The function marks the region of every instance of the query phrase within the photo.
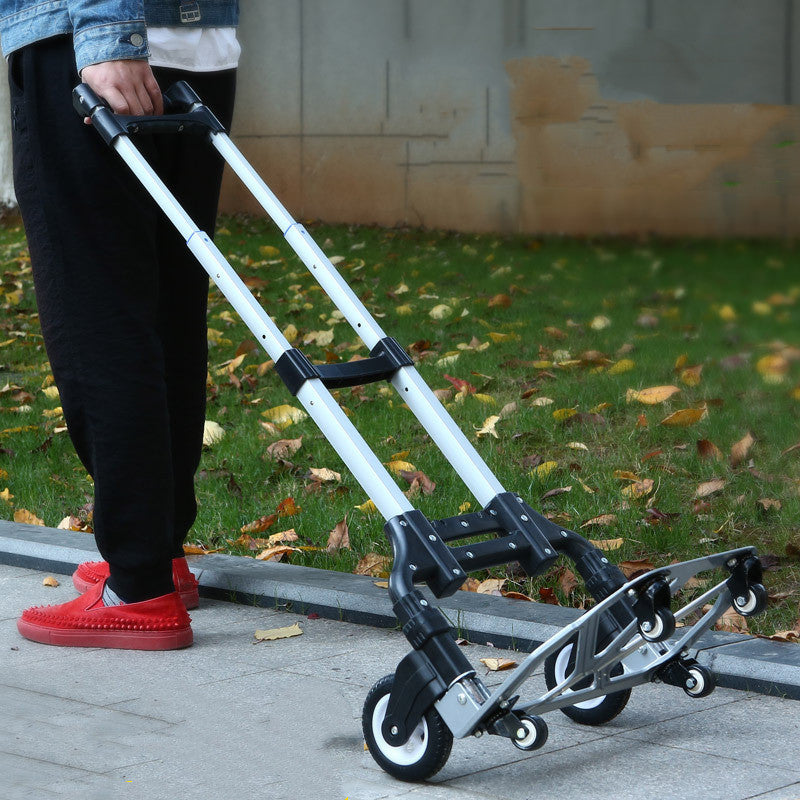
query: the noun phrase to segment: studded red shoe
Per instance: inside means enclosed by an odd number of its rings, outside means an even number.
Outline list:
[[[190,571],[185,557],[180,557],[172,560],[173,583],[187,610],[197,608],[199,604],[199,598],[198,581]],[[73,574],[73,583],[78,592],[83,593],[93,586],[108,579],[110,573],[108,563],[103,561],[81,563]]]
[[[189,616],[177,592],[141,602],[108,607],[101,602],[105,580],[93,585],[80,597],[60,605],[35,607],[25,610],[17,623],[18,630],[25,638],[51,645],[149,650],[165,650],[182,648],[192,644],[193,636]]]

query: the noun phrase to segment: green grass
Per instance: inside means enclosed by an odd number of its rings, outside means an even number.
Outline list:
[[[313,236],[328,254],[342,256],[339,269],[385,330],[414,352],[422,375],[434,389],[453,389],[445,374],[470,383],[476,393],[449,397],[448,408],[504,485],[573,530],[600,514],[616,514],[616,525],[582,530],[593,539],[623,538],[622,546],[610,554],[616,561],[647,559],[657,565],[751,543],[768,556],[767,588],[789,595],[772,603],[766,616],[751,621],[751,630],[767,633],[794,625],[800,598],[800,450],[784,452],[800,440],[800,277],[793,243],[748,241],[594,241],[461,235],[430,231],[308,225]],[[224,426],[226,437],[205,450],[196,489],[201,510],[191,540],[228,552],[254,555],[237,541],[243,525],[274,511],[281,500],[292,496],[302,512],[279,520],[261,537],[293,526],[307,550],[291,553],[291,563],[349,571],[370,551],[390,555],[380,517],[354,508],[368,499],[308,417],[280,432],[265,430],[263,411],[282,404],[295,405],[261,352],[250,352],[229,378],[225,365],[251,336],[216,290],[210,296],[211,355],[208,418]],[[11,500],[0,504],[3,517],[25,508],[52,526],[90,501],[92,488],[64,433],[53,433],[64,421],[42,415],[59,403],[40,392],[50,373],[37,324],[27,253],[19,227],[0,229],[2,268],[0,359],[5,381],[21,387],[32,399],[11,390],[0,395],[0,447],[14,453],[1,456]],[[313,361],[344,360],[367,352],[276,231],[263,220],[236,217],[223,220],[216,241],[282,329],[293,324],[300,345]],[[436,482],[436,491],[413,500],[430,517],[451,516],[473,498],[398,397],[379,384],[336,394],[383,463],[398,454]],[[581,603],[582,589],[566,598],[553,571],[532,583],[505,567],[491,574],[509,578],[508,587],[534,595],[544,586],[554,587],[562,603]],[[626,401],[626,392],[671,383],[681,391],[657,406]],[[267,445],[279,439],[303,436],[302,447],[282,465],[264,456]],[[670,412],[706,405],[707,416],[686,428],[659,424]],[[647,497],[627,499],[616,469],[654,482]],[[325,550],[330,530],[346,515],[352,548],[332,554]],[[730,466],[730,450],[749,431],[755,440],[742,464]],[[313,467],[340,471],[342,482],[316,486],[307,473]],[[726,486],[698,504],[693,497],[700,482],[723,477]],[[475,432],[509,403],[517,403],[496,425],[497,438]],[[719,461],[698,456],[697,440],[713,441],[725,457]],[[334,331],[330,345],[301,345],[311,331]],[[703,366],[697,386],[683,381],[678,359],[687,367]],[[537,457],[556,466],[545,475],[530,469]],[[448,305],[450,316],[435,320],[429,313],[437,305]],[[623,358],[633,362],[629,371],[613,374]],[[565,487],[572,490],[543,499],[548,490]],[[769,499],[781,504],[766,511],[758,501]],[[772,374],[763,372],[772,354]]]

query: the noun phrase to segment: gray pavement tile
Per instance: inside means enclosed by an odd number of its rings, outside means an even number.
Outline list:
[[[82,778],[93,778],[91,773],[42,758],[33,759],[0,750],[0,800],[29,800],[33,797],[48,798],[59,796],[52,789],[52,784],[63,779],[65,775]]]
[[[742,800],[758,793],[784,787],[794,779],[794,774],[781,768],[755,769],[746,759],[714,757],[685,750],[617,737],[595,739],[577,746],[554,750],[548,747],[528,757],[522,757],[515,763],[462,775],[451,772],[448,764],[437,779],[455,788],[491,793],[496,800],[531,800],[543,797],[580,797],[584,800],[617,800],[621,798],[657,798],[661,800],[685,800],[690,797],[708,800]]]
[[[655,722],[623,733],[625,737],[640,739],[666,746],[686,749],[712,756],[744,756],[753,766],[780,767],[794,771],[800,777],[800,744],[800,711],[795,702],[757,695],[744,695],[740,701],[698,711],[689,721],[681,718]]]
[[[757,794],[745,799],[746,800],[798,800],[800,797],[800,781],[775,789],[775,790]]]

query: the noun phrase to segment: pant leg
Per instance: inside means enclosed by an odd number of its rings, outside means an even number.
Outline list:
[[[123,163],[89,126],[84,126],[71,107],[71,90],[77,83],[71,37],[57,37],[26,47],[12,58],[11,83],[15,188],[28,239],[42,330],[71,437],[82,462],[93,477],[95,490],[94,526],[98,548],[111,567],[111,584],[121,597],[133,601],[172,592],[170,563],[174,528],[174,486],[164,346],[158,331],[160,289],[156,208]]]
[[[158,328],[163,346],[169,410],[175,506],[173,541],[173,556],[182,555],[182,545],[195,519],[197,511],[194,489],[194,476],[200,461],[205,413],[207,362],[208,357],[206,315],[209,283],[207,275],[174,227],[163,215],[159,215],[157,237],[160,266]],[[213,236],[224,161],[203,137],[163,135],[155,138],[156,170],[201,230]],[[236,78],[235,70],[205,73],[191,73],[177,70],[156,68],[154,72],[163,92],[177,80],[186,80],[226,128],[230,127],[233,112]]]

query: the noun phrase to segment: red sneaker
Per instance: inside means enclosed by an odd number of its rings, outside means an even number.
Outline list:
[[[180,557],[172,560],[173,583],[187,610],[199,607],[199,598],[198,581],[190,571],[185,557]],[[93,586],[108,579],[110,573],[108,563],[104,561],[81,563],[73,574],[73,583],[78,592],[83,593]]]
[[[192,644],[193,638],[189,615],[176,592],[146,601],[109,607],[103,605],[102,594],[105,581],[101,581],[88,589],[84,595],[61,605],[36,607],[25,610],[17,623],[18,630],[24,637],[41,643],[65,646],[100,647],[145,650],[165,650],[182,648]]]

